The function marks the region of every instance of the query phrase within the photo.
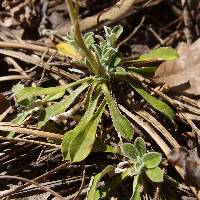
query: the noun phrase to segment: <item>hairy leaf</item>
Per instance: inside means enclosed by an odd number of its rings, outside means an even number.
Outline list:
[[[46,108],[45,109],[45,114],[44,119],[39,121],[38,126],[40,127],[44,126],[50,118],[51,117],[59,114],[64,112],[74,101],[80,93],[84,91],[88,86],[88,85],[89,84],[85,83],[73,92],[63,100],[50,106]]]
[[[73,138],[75,138],[78,134],[84,130],[87,124],[91,119],[93,116],[94,112],[96,108],[99,97],[99,94],[90,104],[87,110],[79,123],[73,130],[69,131],[66,133],[65,134],[62,142],[61,149],[64,161],[65,160],[70,160],[70,157],[68,153],[68,149]]]
[[[114,167],[110,165],[108,166],[101,172],[96,175],[95,176],[92,182],[92,185],[89,191],[87,198],[89,200],[97,200],[96,196],[95,198],[95,194],[98,184],[99,184],[101,179],[108,173],[114,170]]]
[[[140,137],[136,138],[136,140],[134,141],[134,145],[137,150],[140,157],[142,157],[146,152],[146,145],[144,140]]]
[[[77,134],[72,140],[70,144],[69,149],[70,158],[71,162],[79,162],[83,160],[89,155],[92,150],[95,139],[96,132],[97,128],[97,126],[104,110],[106,103],[104,100],[98,109],[95,114],[92,118],[87,124],[84,129]]]
[[[131,160],[135,160],[133,161],[137,160],[138,152],[136,148],[133,144],[128,143],[124,143],[123,145],[122,143],[122,150],[125,156],[131,159]]]
[[[102,89],[104,93],[107,100],[107,101],[109,108],[113,123],[116,130],[121,136],[127,140],[131,140],[133,135],[133,127],[132,125],[126,117],[120,113],[119,109],[118,109],[116,104],[110,92],[105,84],[102,84]]]
[[[140,87],[136,85],[130,84],[136,91],[137,92],[150,104],[153,108],[157,110],[170,120],[173,122],[175,121],[175,116],[174,112],[165,102],[161,101],[158,99],[154,97],[150,94],[144,90]]]
[[[153,168],[157,167],[160,163],[162,158],[162,155],[160,153],[156,152],[148,152],[150,153],[146,153],[143,157],[142,159],[146,168]]]
[[[145,171],[150,180],[154,182],[163,182],[163,175],[164,175],[162,170],[158,167],[154,167],[156,168],[148,169]]]

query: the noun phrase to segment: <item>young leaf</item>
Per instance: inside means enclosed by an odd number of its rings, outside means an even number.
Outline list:
[[[134,146],[135,146],[140,157],[142,157],[146,152],[146,145],[144,140],[140,137],[136,138],[136,140],[134,142]]]
[[[88,86],[88,85],[89,84],[85,83],[73,92],[63,100],[50,106],[46,108],[45,109],[45,114],[44,119],[39,121],[38,126],[40,127],[44,126],[50,118],[51,117],[59,114],[64,112],[74,101],[80,93],[84,91]]]
[[[98,185],[101,179],[108,173],[114,170],[113,166],[110,165],[108,166],[100,173],[99,173],[96,175],[95,176],[93,180],[92,185],[89,191],[87,198],[89,200],[94,200],[98,198],[95,198],[95,193]]]
[[[68,149],[71,142],[73,138],[75,138],[78,134],[84,130],[87,124],[91,119],[93,116],[94,112],[96,108],[99,97],[99,95],[97,95],[93,101],[92,101],[84,115],[78,125],[72,130],[65,133],[62,143],[61,147],[62,155],[64,160],[69,160],[70,158],[69,154],[68,153]]]
[[[158,167],[154,167],[156,168],[148,169],[145,171],[147,176],[148,176],[151,181],[156,182],[163,182],[163,171]]]
[[[107,101],[109,108],[113,123],[116,130],[121,136],[127,140],[131,140],[132,139],[133,131],[133,127],[132,125],[126,117],[122,115],[117,107],[117,106],[110,92],[105,84],[102,84],[101,86],[107,100]]]
[[[162,156],[160,153],[156,152],[148,152],[150,153],[145,153],[142,159],[146,168],[153,168],[157,167],[160,163],[161,162]]]
[[[62,43],[57,44],[56,47],[58,49],[59,53],[60,53],[73,59],[77,61],[81,61],[83,59],[81,54],[70,44],[65,42],[60,42]]]
[[[97,130],[97,126],[104,110],[106,103],[105,99],[99,107],[95,114],[92,118],[87,124],[84,129],[77,134],[72,140],[69,147],[69,153],[71,162],[79,162],[83,160],[89,155],[92,150],[95,139],[96,131]]]
[[[134,161],[137,160],[138,152],[136,148],[133,144],[128,143],[124,143],[123,145],[122,143],[122,150],[125,156],[129,158]]]
[[[179,56],[177,52],[173,49],[169,47],[163,47],[153,50],[152,49],[149,53],[141,55],[138,59],[134,60],[135,61],[149,61],[153,60],[164,61],[174,60],[178,58]]]
[[[165,103],[154,97],[150,94],[144,90],[140,87],[136,85],[134,85],[130,83],[130,84],[136,91],[137,92],[150,104],[153,108],[157,110],[170,120],[173,122],[175,121],[175,115],[173,110]]]
[[[20,102],[27,98],[32,96],[49,95],[54,95],[64,91],[69,88],[73,87],[77,85],[91,80],[94,77],[86,77],[86,78],[78,80],[77,81],[64,86],[60,86],[44,88],[40,87],[27,87],[22,89],[18,92],[16,94],[16,101],[19,102]]]
[[[141,200],[140,193],[141,193],[142,181],[142,174],[140,174],[134,177],[133,186],[133,192],[131,197],[130,200]]]

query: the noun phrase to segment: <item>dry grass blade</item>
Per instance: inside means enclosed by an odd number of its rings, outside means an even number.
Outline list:
[[[36,182],[25,178],[15,176],[11,176],[5,175],[7,176],[0,176],[0,179],[14,179],[26,182],[32,184],[33,184],[37,186],[41,189],[45,191],[50,193],[58,199],[61,200],[65,200],[65,198],[64,198],[60,195],[54,191],[48,188],[47,188]]]
[[[6,81],[17,80],[26,80],[31,79],[29,77],[22,75],[10,75],[8,76],[0,77],[0,82]]]
[[[62,135],[54,133],[42,131],[34,129],[28,128],[20,127],[14,124],[8,123],[6,123],[0,122],[0,130],[3,131],[12,131],[18,133],[29,135],[33,135],[39,137],[51,139],[61,141],[63,137]]]
[[[45,53],[43,52],[48,52],[48,54],[53,55],[55,55],[57,52],[57,50],[44,46],[37,45],[25,43],[8,42],[4,42],[0,41],[0,48],[10,48],[25,49],[33,51],[37,51],[41,52]]]
[[[70,164],[67,162],[65,163],[60,165],[54,169],[34,179],[33,180],[33,181],[37,181],[37,182],[42,180],[43,179],[48,177],[63,169],[68,165]],[[29,182],[25,183],[25,184],[14,189],[13,190],[3,194],[3,195],[0,196],[1,198],[12,195],[13,194],[27,187],[33,183],[30,182]]]
[[[140,126],[149,134],[162,150],[165,153],[166,157],[171,150],[158,134],[154,131],[155,130],[151,128],[149,124],[145,123],[140,117],[133,114],[121,105],[119,105],[119,107],[122,111],[123,112],[134,121]]]
[[[27,63],[30,63],[40,67],[47,70],[51,72],[53,72],[59,75],[61,75],[70,79],[74,80],[78,80],[78,78],[70,73],[67,72],[63,70],[53,66],[50,66],[44,62],[41,63],[41,60],[34,57],[32,57],[24,53],[20,52],[18,52],[10,50],[0,49],[0,54],[1,54],[16,58]]]
[[[33,140],[29,140],[21,138],[13,138],[0,136],[0,141],[4,141],[15,142],[21,142],[33,144],[47,146],[55,148],[60,149],[60,145],[53,144],[39,141]]]

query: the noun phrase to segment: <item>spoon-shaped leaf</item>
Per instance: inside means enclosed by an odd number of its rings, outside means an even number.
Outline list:
[[[133,135],[133,127],[129,120],[123,115],[120,112],[110,92],[105,84],[102,84],[101,86],[107,100],[107,101],[109,108],[111,116],[114,126],[116,130],[121,136],[127,140],[131,140]]]
[[[61,149],[64,161],[65,160],[70,160],[70,157],[68,153],[68,149],[71,142],[73,138],[75,138],[78,134],[84,130],[87,124],[93,116],[94,112],[96,108],[99,97],[99,95],[97,95],[93,101],[90,104],[84,115],[79,123],[73,130],[69,131],[66,133],[65,134],[62,142]]]
[[[153,168],[157,167],[160,163],[162,158],[162,155],[160,153],[156,152],[148,152],[150,153],[146,153],[143,157],[142,159],[144,164],[146,168]]]
[[[105,108],[106,102],[106,100],[104,100],[101,104],[96,112],[92,118],[87,124],[84,129],[77,134],[72,140],[69,147],[69,153],[71,162],[79,162],[83,160],[89,155],[92,150],[95,139],[96,132],[99,121]]]
[[[140,157],[142,157],[146,152],[146,145],[144,140],[140,137],[139,137],[135,139],[134,144],[134,145],[137,150]]]
[[[138,152],[136,148],[133,144],[127,143],[123,143],[122,146],[122,150],[125,156],[129,158],[134,161],[137,160]]]
[[[148,169],[145,171],[150,180],[154,182],[162,182],[163,180],[163,171],[158,167],[152,169]]]

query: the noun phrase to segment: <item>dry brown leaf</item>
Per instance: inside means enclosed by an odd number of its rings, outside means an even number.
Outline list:
[[[199,39],[190,46],[185,45],[187,44],[182,43],[178,48],[178,52],[180,56],[180,58],[174,61],[169,61],[165,62],[159,66],[155,74],[154,81],[158,83],[162,83],[164,82],[169,88],[169,89],[178,94],[185,93],[183,94],[196,95],[200,95],[200,43],[200,39]]]

